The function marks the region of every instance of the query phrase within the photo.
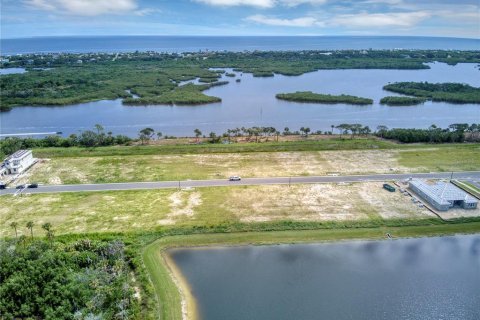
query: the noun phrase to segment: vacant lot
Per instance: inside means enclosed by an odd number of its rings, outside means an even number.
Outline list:
[[[49,159],[43,159],[24,177],[17,183],[36,182],[50,184],[68,184],[137,181],[146,181],[225,178],[231,175],[239,175],[246,177],[293,176],[308,175],[324,175],[334,172],[342,174],[390,173],[464,170],[480,170],[480,146],[466,145],[447,146],[406,149],[330,151],[267,152],[247,153],[225,153],[162,155],[71,157],[56,157]]]
[[[34,234],[44,234],[40,227],[45,222],[52,223],[57,234],[73,232],[138,231],[153,230],[161,226],[200,225],[214,225],[226,222],[246,222],[287,220],[298,221],[338,221],[376,219],[429,217],[428,212],[413,205],[410,200],[398,193],[389,193],[381,188],[381,183],[367,183],[363,184],[337,185],[332,184],[281,186],[248,186],[175,190],[120,191],[81,193],[46,194],[2,197],[0,212],[3,222],[0,228],[2,234],[12,234],[13,230],[8,226],[14,221],[19,223],[19,233],[29,233],[25,226],[29,220],[35,223]]]

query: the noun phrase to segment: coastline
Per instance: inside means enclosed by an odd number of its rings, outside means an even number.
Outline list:
[[[188,248],[229,247],[252,245],[265,245],[315,243],[367,240],[388,240],[385,233],[390,233],[394,239],[399,239],[458,235],[463,234],[475,234],[480,233],[480,222],[471,222],[458,224],[417,226],[344,229],[296,230],[252,232],[197,234],[174,236],[167,236],[156,240],[145,247],[142,254],[147,269],[155,290],[159,304],[161,319],[200,320],[196,299],[191,293],[191,287],[167,251],[173,249]]]

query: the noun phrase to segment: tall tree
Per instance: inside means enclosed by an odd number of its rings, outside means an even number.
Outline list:
[[[15,233],[15,237],[18,238],[17,228],[18,224],[17,222],[13,222],[9,225],[14,229]]]
[[[203,133],[199,130],[201,129],[196,128],[195,130],[194,128],[194,133],[196,138],[196,142],[199,142],[199,138],[202,134]]]
[[[154,135],[154,129],[148,127],[143,129],[139,131],[139,137],[142,143],[142,145],[147,141],[149,141]]]
[[[33,221],[28,221],[26,225],[27,228],[30,229],[31,234],[31,238],[33,241],[33,228],[34,224]]]

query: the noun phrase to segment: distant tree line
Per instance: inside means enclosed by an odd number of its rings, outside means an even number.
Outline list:
[[[73,134],[66,138],[56,135],[38,139],[10,137],[0,141],[0,158],[10,154],[18,150],[47,147],[80,147],[91,148],[103,146],[124,145],[139,142],[143,145],[149,144],[151,140],[174,139],[178,137],[166,135],[149,127],[140,130],[137,139],[122,135],[113,136],[111,132],[105,133],[103,127],[97,123],[95,131],[91,130],[84,131],[78,135]],[[273,127],[240,127],[229,129],[221,135],[214,132],[204,134],[198,128],[193,131],[196,143],[204,142],[213,143],[237,143],[241,137],[247,142],[278,141],[280,136],[301,136],[307,138],[310,134],[319,135],[333,135],[336,129],[340,138],[348,137],[352,139],[356,137],[366,137],[372,134],[372,128],[359,124],[350,124],[344,123],[337,125],[331,125],[331,130],[324,131],[318,130],[314,131],[308,127],[302,127],[298,130],[292,131],[288,126],[280,131]],[[444,130],[434,125],[427,129],[411,129],[395,128],[391,129],[382,125],[377,127],[373,134],[381,138],[395,140],[405,143],[425,142],[432,143],[465,142],[480,142],[480,124],[453,124]],[[200,142],[200,136],[204,139]]]
[[[446,128],[440,128],[435,125],[431,125],[428,129],[407,129],[399,128],[389,129],[385,126],[381,126],[377,127],[376,135],[382,138],[396,140],[405,143],[415,143],[419,142],[434,143],[471,142],[480,142],[480,124],[453,124]]]
[[[114,136],[111,132],[105,132],[103,126],[97,124],[95,126],[95,130],[87,130],[82,132],[78,135],[76,134],[72,134],[68,137],[62,137],[58,135],[50,135],[43,138],[26,138],[10,137],[0,140],[0,154],[7,155],[21,149],[27,149],[47,147],[85,147],[89,148],[101,146],[123,145],[132,141],[132,139],[124,135],[118,135]]]

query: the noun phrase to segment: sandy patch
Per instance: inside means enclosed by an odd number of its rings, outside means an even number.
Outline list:
[[[392,183],[388,183],[397,189],[395,192],[390,192],[384,189],[383,188],[383,182],[370,182],[368,183],[362,183],[358,185],[359,194],[366,203],[375,208],[378,214],[384,219],[399,218],[429,217],[434,217],[434,214],[424,207],[420,207],[412,202],[410,196],[406,196],[402,194],[397,186]]]
[[[397,160],[399,151],[393,150],[363,150],[361,151],[326,151],[322,152],[322,155],[326,160],[333,171],[347,174],[366,173],[395,173],[408,172],[412,169],[400,165]]]

